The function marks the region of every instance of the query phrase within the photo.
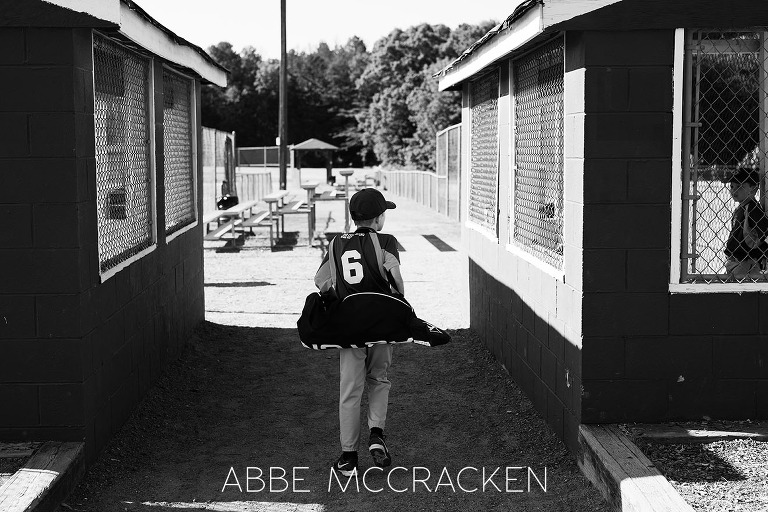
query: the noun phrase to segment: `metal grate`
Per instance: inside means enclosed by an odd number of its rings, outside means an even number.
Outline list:
[[[99,264],[102,273],[120,264],[153,244],[152,175],[150,160],[150,119],[149,100],[150,68],[148,60],[101,36],[94,36],[95,140]]]
[[[195,221],[195,203],[194,168],[192,158],[192,81],[165,69],[163,75],[164,112],[163,116],[164,144],[164,166],[166,234],[170,234]]]
[[[497,235],[499,150],[498,131],[498,113],[499,73],[495,71],[470,84],[471,126],[471,139],[469,189],[469,220]]]
[[[563,261],[563,217],[564,77],[564,50],[562,37],[546,44],[514,62],[514,92],[515,154],[513,231],[512,242],[551,265],[561,269]]]
[[[733,30],[690,30],[686,32],[683,158],[683,183],[682,256],[682,281],[700,283],[765,281],[764,263],[766,246],[757,239],[765,239],[764,192],[767,118],[765,105],[768,98],[766,91],[766,28]],[[741,203],[731,193],[738,194],[738,188],[743,188]],[[754,201],[758,189],[762,200]]]

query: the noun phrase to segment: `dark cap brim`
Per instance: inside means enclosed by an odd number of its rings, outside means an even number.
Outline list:
[[[396,204],[395,203],[390,201],[386,201],[386,205],[387,209],[394,209],[396,208]]]

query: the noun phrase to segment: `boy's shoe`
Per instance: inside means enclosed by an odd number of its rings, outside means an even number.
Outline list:
[[[357,468],[358,464],[357,453],[352,454],[342,453],[342,454],[332,467],[335,471],[346,477],[351,477]]]
[[[391,463],[391,457],[385,443],[386,436],[373,433],[371,433],[369,440],[369,450],[376,466],[379,467],[388,467]]]

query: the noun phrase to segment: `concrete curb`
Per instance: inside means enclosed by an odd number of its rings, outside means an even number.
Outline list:
[[[579,426],[579,452],[577,463],[582,472],[603,495],[614,510],[625,512],[693,512],[694,510],[680,495],[635,444],[614,425],[583,425]]]
[[[84,442],[45,442],[34,454],[20,470],[13,474],[9,480],[0,487],[0,509],[4,512],[52,512],[61,503],[74,488],[84,473],[85,468],[84,453]]]

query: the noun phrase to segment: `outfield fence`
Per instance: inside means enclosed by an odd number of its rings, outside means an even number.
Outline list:
[[[460,141],[461,125],[457,124],[437,133],[436,172],[412,170],[381,170],[381,181],[384,188],[394,194],[414,201],[432,209],[452,219],[459,221],[461,217],[460,208],[461,139]]]

